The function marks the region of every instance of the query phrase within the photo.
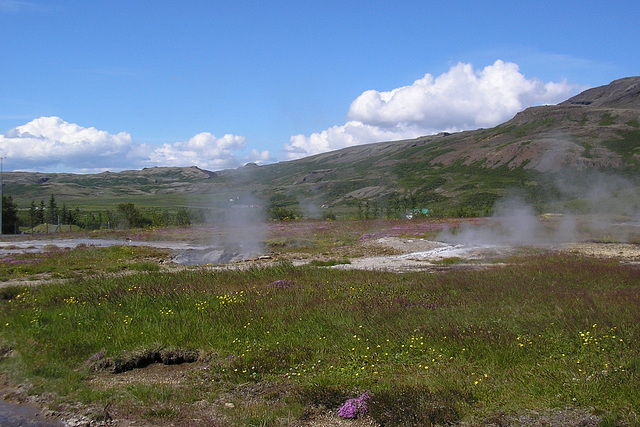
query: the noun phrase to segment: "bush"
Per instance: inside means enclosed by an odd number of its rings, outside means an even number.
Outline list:
[[[295,210],[287,208],[281,207],[275,207],[269,210],[269,219],[286,221],[298,219],[300,216]]]
[[[133,203],[123,203],[118,205],[117,210],[120,216],[120,219],[118,225],[122,228],[142,228],[150,226],[153,222],[151,220],[142,216],[141,212],[137,209]]]
[[[335,221],[337,218],[334,212],[323,212],[322,217],[323,220],[331,221]]]

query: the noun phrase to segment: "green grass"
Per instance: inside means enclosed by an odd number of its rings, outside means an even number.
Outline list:
[[[615,116],[610,113],[604,113],[601,118],[601,119],[599,123],[600,126],[609,126],[613,125],[618,117],[617,115]]]
[[[616,133],[620,138],[604,141],[604,145],[608,148],[618,153],[627,162],[634,162],[635,160],[634,156],[639,153],[640,145],[640,130],[620,130]]]
[[[440,260],[434,261],[433,260],[433,264],[440,265],[451,265],[456,264],[463,263],[467,262],[465,260],[459,257],[448,257]]]
[[[128,398],[140,403],[146,419],[180,420],[185,407],[197,400],[215,401],[253,383],[255,390],[249,404],[238,398],[234,409],[227,409],[225,416],[239,425],[248,422],[278,423],[269,414],[268,400],[277,395],[289,404],[277,410],[279,419],[298,419],[315,404],[334,408],[365,390],[372,391],[371,414],[386,425],[411,425],[410,420],[439,423],[483,419],[497,413],[521,414],[527,410],[576,407],[633,421],[639,404],[640,335],[640,269],[615,262],[561,255],[544,255],[518,259],[508,266],[481,271],[450,271],[444,274],[399,274],[278,265],[272,268],[226,271],[193,270],[169,273],[153,272],[114,277],[104,276],[35,288],[5,287],[0,298],[0,370],[9,373],[12,380],[71,399],[126,406]],[[157,354],[166,350],[197,353],[203,365],[193,369],[178,388],[135,385],[103,391],[92,390],[87,380],[94,375],[93,368],[114,366],[115,361],[140,360],[141,354]],[[288,286],[270,286],[284,280]]]
[[[38,280],[44,276],[49,277],[69,279],[83,277],[89,274],[95,274],[112,273],[126,270],[143,271],[156,271],[160,269],[157,263],[148,259],[166,258],[168,254],[166,250],[140,246],[115,246],[99,248],[83,245],[75,249],[62,248],[55,245],[55,239],[51,244],[46,246],[44,252],[9,255],[0,260],[0,280],[5,281],[16,279]]]

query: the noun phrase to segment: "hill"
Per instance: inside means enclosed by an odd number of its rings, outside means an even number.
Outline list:
[[[507,122],[491,129],[482,129],[451,134],[444,133],[410,140],[379,143],[354,147],[284,163],[255,168],[251,171],[254,183],[264,183],[259,191],[275,193],[316,204],[353,205],[368,201],[393,210],[397,205],[432,208],[437,210],[462,214],[478,214],[491,208],[495,202],[507,192],[520,192],[526,200],[539,204],[547,204],[557,199],[565,191],[560,179],[582,182],[586,176],[622,176],[636,185],[640,163],[640,76],[618,80],[601,88],[591,89],[558,105],[528,108]],[[582,197],[578,193],[570,197]]]
[[[295,208],[308,215],[317,214],[321,205],[334,206],[337,212],[353,212],[364,207],[377,211],[378,215],[418,207],[427,208],[443,213],[466,215],[487,213],[506,192],[518,192],[526,199],[540,205],[551,203],[563,190],[559,178],[581,182],[594,176],[620,176],[637,187],[640,168],[640,77],[630,77],[614,81],[608,85],[588,90],[558,105],[528,108],[497,127],[449,134],[444,133],[407,140],[362,145],[291,161],[262,166],[250,164],[235,170],[212,172],[196,168],[154,168],[116,173],[107,172],[91,175],[24,173],[5,173],[5,192],[11,194],[21,207],[33,200],[47,199],[51,195],[74,206],[103,206],[122,201],[130,201],[149,206],[185,205],[212,206],[239,196],[273,206]]]

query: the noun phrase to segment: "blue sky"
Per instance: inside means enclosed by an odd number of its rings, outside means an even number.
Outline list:
[[[639,74],[640,8],[628,1],[538,1],[534,2],[432,1],[204,1],[0,0],[0,156],[5,157],[5,169],[50,172],[91,172],[159,166],[198,166],[215,171],[253,161],[264,163],[287,160],[358,144],[497,125],[528,106],[557,103],[588,87],[599,86],[620,78]]]

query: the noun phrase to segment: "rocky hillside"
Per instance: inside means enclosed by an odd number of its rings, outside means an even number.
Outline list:
[[[528,199],[542,204],[558,194],[556,178],[559,174],[583,176],[591,172],[622,175],[636,181],[640,167],[640,76],[615,81],[609,85],[588,90],[558,105],[528,108],[509,121],[494,128],[448,134],[444,133],[410,140],[380,143],[348,148],[291,162],[261,167],[254,171],[255,183],[266,182],[262,190],[295,195],[298,199],[310,200],[320,204],[352,204],[369,200],[384,205],[410,199],[411,204],[430,208],[486,210],[507,191],[522,191]]]
[[[182,200],[199,195],[210,200],[236,194],[248,194],[266,204],[301,208],[331,205],[343,210],[360,208],[365,203],[374,205],[381,211],[412,207],[424,207],[450,213],[471,214],[487,211],[506,191],[519,191],[532,200],[543,204],[558,192],[557,185],[551,177],[569,172],[583,176],[590,171],[624,176],[637,184],[640,168],[640,77],[630,77],[614,81],[606,86],[590,89],[558,105],[527,108],[507,122],[493,128],[449,134],[445,133],[409,140],[378,143],[353,147],[287,162],[263,166],[249,165],[232,171],[210,172],[195,168],[152,168],[143,170],[91,175],[13,173],[5,173],[5,189],[24,205],[26,200],[46,198],[51,194],[70,200],[105,198],[116,200],[120,198],[137,199],[166,195],[173,198],[157,197],[157,202]]]

